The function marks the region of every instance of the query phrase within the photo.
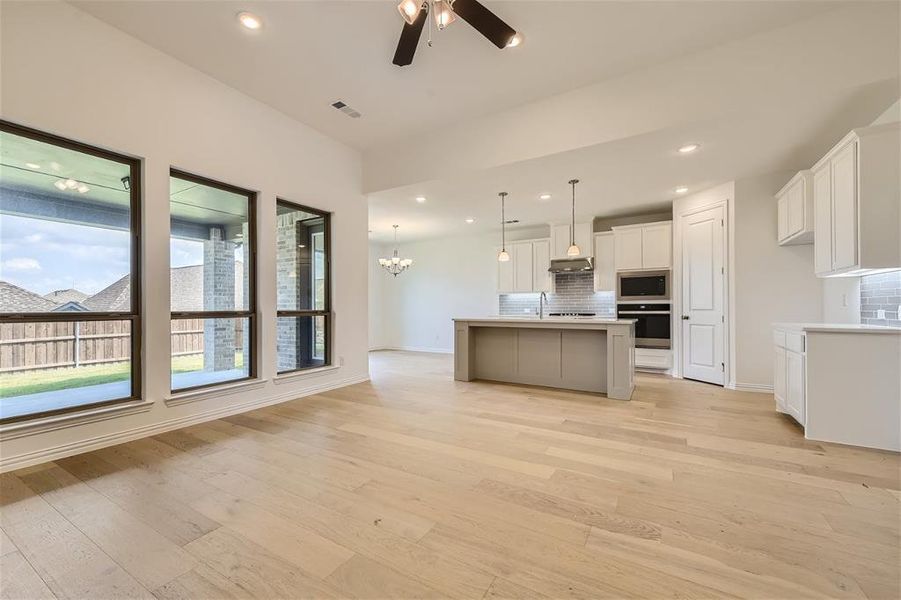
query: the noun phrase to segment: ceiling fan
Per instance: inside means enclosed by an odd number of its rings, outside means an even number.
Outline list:
[[[522,36],[477,0],[401,0],[397,7],[405,22],[392,63],[401,67],[411,64],[424,26],[431,11],[438,30],[442,30],[455,21],[457,16],[461,17],[498,48],[514,47],[522,43]]]

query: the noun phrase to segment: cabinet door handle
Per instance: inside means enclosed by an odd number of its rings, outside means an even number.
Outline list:
[[[682,320],[688,320],[690,319],[689,315],[682,315]]]

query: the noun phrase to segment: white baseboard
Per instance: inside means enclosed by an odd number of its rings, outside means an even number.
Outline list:
[[[728,389],[732,389],[737,391],[741,391],[763,393],[773,393],[773,386],[766,384],[756,384],[735,382],[734,384],[730,384],[726,386]]]
[[[453,354],[453,349],[437,348],[410,346],[384,346],[386,347],[370,348],[370,351],[385,350],[399,351],[446,354]]]
[[[177,418],[145,425],[122,431],[114,432],[17,455],[0,457],[0,473],[47,462],[162,433],[271,405],[367,381],[370,378],[366,375],[339,380],[297,391],[288,392],[260,400],[255,400],[213,409]]]

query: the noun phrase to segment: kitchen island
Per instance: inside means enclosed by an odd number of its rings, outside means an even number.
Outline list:
[[[634,385],[634,320],[625,319],[509,317],[454,318],[454,343],[455,379],[459,381],[484,380],[543,386],[606,394],[609,398],[630,400]]]

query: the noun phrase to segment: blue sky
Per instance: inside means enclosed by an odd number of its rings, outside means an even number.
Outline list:
[[[0,279],[43,295],[55,290],[73,288],[88,294],[95,294],[128,273],[130,268],[129,232],[0,214]],[[202,243],[197,241],[173,240],[170,245],[172,267],[202,264]]]

